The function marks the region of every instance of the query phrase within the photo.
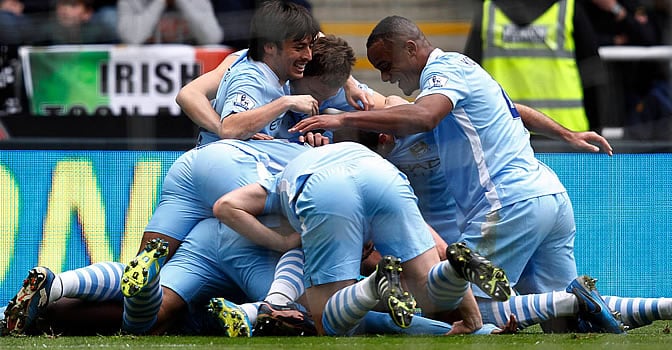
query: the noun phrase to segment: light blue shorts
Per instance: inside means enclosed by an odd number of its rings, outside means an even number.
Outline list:
[[[305,287],[359,278],[363,243],[372,239],[376,248],[382,255],[394,255],[404,262],[412,259],[434,247],[434,241],[418,209],[415,196],[404,175],[388,162],[383,160],[373,160],[369,158],[362,162],[355,162],[332,167],[313,174],[305,181],[302,191],[297,197],[295,204],[296,212],[302,222],[302,243],[305,256],[304,279]]]
[[[204,147],[189,151],[177,159],[174,164],[170,167],[163,184],[159,203],[144,231],[161,233],[178,240],[182,241],[190,230],[202,219],[213,217],[212,208],[215,201],[223,195],[237,188],[257,181],[262,176],[269,176],[265,166],[262,160],[266,155],[261,152],[257,154],[249,154],[236,147],[221,143],[213,143]]]
[[[276,265],[281,255],[254,244],[214,218],[199,221],[172,257],[161,270],[160,275],[162,285],[174,291],[192,308],[202,308],[213,297],[224,297],[237,303],[260,301],[264,299],[272,283]]]
[[[256,182],[260,179],[271,176],[265,165],[269,163],[268,156],[262,152],[246,152],[237,147],[223,143],[212,143],[198,150],[193,163],[193,177],[194,187],[201,197],[203,202],[210,207],[210,218],[212,215],[211,206],[223,195],[237,188]]]
[[[468,223],[462,236],[462,240],[497,265],[504,269],[512,285],[519,294],[529,294],[563,290],[578,275],[574,255],[574,242],[576,230],[572,205],[566,192],[528,199],[500,209]],[[480,297],[486,296],[476,287],[473,294]]]
[[[169,169],[163,182],[159,202],[149,222],[145,228],[145,232],[157,232],[181,241],[200,219],[212,216],[212,210],[201,201],[192,180],[192,164],[197,151],[191,150],[179,157]]]

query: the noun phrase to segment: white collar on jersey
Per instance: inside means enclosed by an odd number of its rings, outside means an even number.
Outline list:
[[[435,48],[430,54],[428,58],[427,63],[429,63],[433,61],[445,52],[438,48]]]

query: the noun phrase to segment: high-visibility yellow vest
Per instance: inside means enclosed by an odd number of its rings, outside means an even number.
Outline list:
[[[520,26],[511,21],[491,0],[485,0],[483,10],[482,34],[483,50],[482,65],[501,85],[513,101],[532,107],[546,114],[568,129],[575,131],[585,131],[590,128],[583,105],[583,92],[579,73],[575,58],[575,49],[573,37],[574,0],[562,0],[557,2],[538,18],[528,25]]]

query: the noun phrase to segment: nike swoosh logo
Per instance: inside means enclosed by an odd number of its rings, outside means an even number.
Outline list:
[[[580,294],[584,296],[589,300],[593,298],[593,296],[588,292],[582,288],[573,288],[574,293],[575,292],[578,291],[579,293]],[[594,311],[588,310],[592,313],[600,313],[601,311],[601,306],[598,304],[594,302],[591,303],[595,309]]]

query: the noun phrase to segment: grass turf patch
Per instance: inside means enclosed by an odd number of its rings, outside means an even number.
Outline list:
[[[124,335],[114,336],[68,337],[53,335],[26,337],[0,337],[0,349],[29,349],[42,348],[75,349],[85,348],[118,349],[157,349],[161,348],[186,349],[209,349],[216,348],[239,349],[289,349],[293,350],[316,349],[352,350],[354,348],[363,348],[367,350],[407,349],[411,350],[474,349],[504,350],[539,349],[561,349],[584,350],[607,349],[611,350],[652,349],[668,350],[672,341],[668,321],[657,321],[652,325],[632,330],[625,335],[603,334],[543,334],[537,326],[512,335],[471,336],[465,335],[444,337],[436,336],[402,336],[398,335],[341,337],[272,337],[232,338],[201,336],[134,336]]]

